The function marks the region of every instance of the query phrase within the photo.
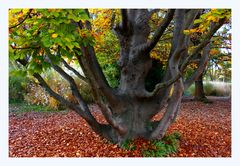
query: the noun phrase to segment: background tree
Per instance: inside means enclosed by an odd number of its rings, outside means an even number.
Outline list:
[[[208,101],[205,95],[203,83],[203,79],[206,73],[207,73],[208,67],[212,67],[212,64],[209,64],[209,60],[210,61],[218,56],[215,55],[220,53],[224,54],[225,50],[222,50],[222,48],[226,49],[230,49],[229,45],[229,37],[230,33],[228,33],[231,28],[230,29],[230,24],[226,24],[225,26],[218,30],[218,31],[213,37],[209,43],[208,48],[206,49],[210,49],[206,52],[202,52],[203,55],[200,53],[192,58],[191,62],[192,62],[190,73],[194,72],[192,71],[191,70],[196,70],[197,69],[199,65],[202,66],[202,72],[198,74],[198,78],[197,76],[194,83],[195,85],[194,100],[204,101]],[[213,21],[217,18],[214,17],[218,11],[214,9],[213,10],[205,9],[200,12],[195,21],[194,28],[188,31],[187,32],[187,33],[191,33],[191,37],[190,41],[191,41],[193,47],[194,47],[199,44],[202,39],[201,38],[202,33],[205,31],[205,27],[207,27],[203,25],[206,23],[209,24],[209,21]],[[230,54],[226,55],[228,60],[232,59],[228,56],[231,56],[231,52]],[[229,70],[229,67],[224,68]],[[228,45],[225,48],[224,45]],[[205,57],[204,59],[200,57]],[[204,20],[205,23],[203,23]]]
[[[159,10],[137,9],[129,9],[113,10],[119,13],[119,17],[114,18],[114,14],[111,14],[111,19],[106,19],[112,27],[119,43],[120,52],[117,64],[120,72],[119,80],[119,84],[110,86],[99,63],[95,50],[101,50],[101,44],[97,43],[100,32],[92,23],[97,20],[98,14],[89,14],[89,10],[57,9],[22,9],[18,10],[9,10],[10,19],[9,34],[11,58],[24,66],[23,70],[37,79],[40,85],[44,87],[49,94],[61,103],[75,111],[86,120],[93,130],[97,133],[111,141],[120,144],[127,139],[133,139],[139,137],[143,137],[147,139],[161,139],[170,125],[178,114],[184,89],[188,88],[202,72],[206,63],[206,56],[210,50],[209,43],[212,37],[223,24],[227,23],[230,17],[230,11],[222,9],[220,10],[211,10],[210,14],[203,15],[200,20],[195,18],[201,10],[193,9],[179,9]],[[146,89],[146,80],[151,73],[153,61],[151,54],[156,46],[162,47],[160,42],[167,33],[170,33],[171,40],[168,51],[163,51],[168,56],[163,56],[166,66],[161,80],[152,84],[153,89]],[[95,101],[101,108],[101,110],[108,124],[100,124],[91,113],[88,106],[79,92],[78,85],[70,73],[74,73],[79,79],[83,80],[91,86]],[[76,102],[71,102],[52,89],[40,74],[51,68],[53,69],[68,82],[71,90]],[[200,62],[197,68],[187,80],[183,79],[188,65],[194,57],[201,53]],[[199,43],[191,48],[190,41],[191,35],[196,32],[201,33],[201,39]],[[84,74],[75,69],[71,65],[70,61],[75,61],[79,63]],[[152,121],[152,117],[161,111],[165,111],[160,121]],[[154,20],[153,14],[157,13],[156,18],[160,17],[161,21],[156,26],[150,24],[150,20]],[[107,54],[112,54],[111,49],[106,49]],[[194,23],[200,24],[195,28],[193,27]],[[108,40],[113,43],[116,40]]]

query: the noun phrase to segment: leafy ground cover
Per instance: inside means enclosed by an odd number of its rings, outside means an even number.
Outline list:
[[[143,157],[142,148],[148,146],[151,142],[140,139],[134,141],[134,148],[127,149],[121,148],[108,142],[107,140],[101,138],[90,129],[85,121],[73,111],[61,111],[57,112],[47,111],[34,111],[34,106],[32,111],[21,112],[17,111],[17,105],[10,105],[9,122],[9,156],[12,157]],[[176,121],[170,128],[168,132],[169,134],[177,131],[181,135],[179,148],[177,153],[173,153],[168,157],[231,157],[231,103],[230,99],[222,98],[212,98],[213,103],[189,102],[182,102],[181,111]],[[98,121],[105,122],[97,106],[93,105],[92,104],[91,109],[95,117],[97,117]],[[155,117],[157,119],[162,115],[160,114]]]

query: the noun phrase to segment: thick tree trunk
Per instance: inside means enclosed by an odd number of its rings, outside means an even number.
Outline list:
[[[147,10],[132,10],[127,13],[123,9],[123,22],[122,26],[118,27],[117,32],[121,48],[121,57],[120,61],[121,67],[121,76],[120,83],[117,94],[123,98],[120,102],[123,107],[115,107],[109,103],[113,111],[113,117],[123,129],[121,134],[118,132],[117,142],[121,142],[127,139],[133,139],[139,137],[143,137],[147,139],[151,139],[162,138],[170,124],[171,124],[178,113],[180,107],[180,103],[184,89],[182,79],[179,79],[179,70],[181,53],[182,54],[186,53],[184,48],[188,46],[188,37],[183,34],[183,30],[189,28],[192,24],[184,24],[190,20],[193,19],[197,12],[190,15],[186,15],[186,10],[179,10],[176,14],[176,20],[174,34],[174,46],[169,61],[169,65],[166,77],[168,79],[173,78],[174,81],[170,82],[170,84],[156,86],[152,93],[148,92],[145,87],[145,83],[146,77],[152,66],[152,60],[149,55],[149,47],[153,47],[153,42],[148,42],[147,39],[150,33],[149,28]],[[163,107],[169,97],[169,85],[173,84],[175,81],[174,90],[170,100],[167,104],[167,108],[161,121],[157,122],[152,122],[151,120],[154,115],[162,110]],[[171,11],[166,17],[173,17]],[[161,88],[165,89],[161,93],[158,93]],[[128,18],[128,22],[124,22],[126,18]],[[161,28],[157,33],[162,32]],[[171,22],[165,22],[169,24]],[[127,36],[124,34],[128,33]]]
[[[173,10],[169,10],[161,24],[155,32],[151,40],[149,40],[150,31],[150,27],[148,23],[150,16],[149,11],[145,9],[135,9],[133,10],[121,9],[122,19],[121,23],[114,28],[116,34],[119,40],[120,48],[120,56],[119,65],[121,69],[120,86],[114,91],[110,91],[108,87],[104,81],[100,82],[95,78],[95,73],[89,64],[92,60],[88,58],[95,55],[88,56],[87,54],[83,56],[86,60],[82,59],[82,65],[87,69],[86,73],[93,85],[96,80],[102,87],[97,87],[93,88],[96,92],[97,100],[100,105],[103,115],[111,127],[107,130],[107,138],[113,142],[121,144],[126,140],[141,137],[148,139],[161,139],[165,134],[168,128],[174,120],[179,112],[184,88],[184,84],[180,73],[185,69],[187,62],[193,55],[189,55],[185,60],[181,57],[187,57],[188,53],[187,49],[189,46],[190,37],[183,33],[184,30],[192,28],[193,22],[199,10]],[[147,91],[145,87],[146,78],[152,66],[152,60],[149,55],[151,50],[155,47],[158,41],[173,18],[175,16],[173,39],[171,51],[169,57],[167,70],[165,72],[163,83],[158,83],[152,92]],[[152,117],[161,111],[165,111],[160,121],[153,122]],[[193,52],[194,55],[209,43],[203,41]],[[173,93],[170,95],[171,84],[173,87]]]
[[[200,101],[204,101],[206,98],[204,90],[203,81],[203,74],[200,74],[200,76],[198,78],[195,82],[195,87],[194,100]]]

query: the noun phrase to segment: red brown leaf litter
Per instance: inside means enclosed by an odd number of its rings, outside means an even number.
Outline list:
[[[133,151],[124,150],[102,138],[95,134],[83,119],[79,115],[72,111],[66,112],[57,112],[53,113],[35,112],[30,112],[18,114],[11,112],[9,116],[9,156],[12,157],[142,157],[140,147],[144,144],[148,144],[148,142],[140,139],[135,141],[137,149]],[[226,99],[222,100],[214,99],[214,102],[210,104],[206,104],[199,102],[182,102],[181,111],[175,123],[169,128],[168,134],[177,131],[182,135],[178,153],[170,155],[170,157],[231,157],[231,103],[230,99]],[[98,121],[105,122],[102,116],[99,112],[98,107],[92,106],[91,108],[94,115],[97,117]]]

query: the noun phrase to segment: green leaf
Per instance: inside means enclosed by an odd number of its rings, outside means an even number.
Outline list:
[[[202,23],[204,21],[201,19],[196,19],[195,21],[194,19],[194,24]]]
[[[52,29],[49,29],[48,32],[49,33],[51,33],[56,32]]]
[[[52,44],[52,42],[50,38],[48,37],[50,36],[45,36],[47,37],[42,38],[42,42],[44,47],[50,47]]]
[[[24,77],[22,78],[26,77],[27,73],[25,70],[13,70],[10,72],[10,76],[20,77]]]

